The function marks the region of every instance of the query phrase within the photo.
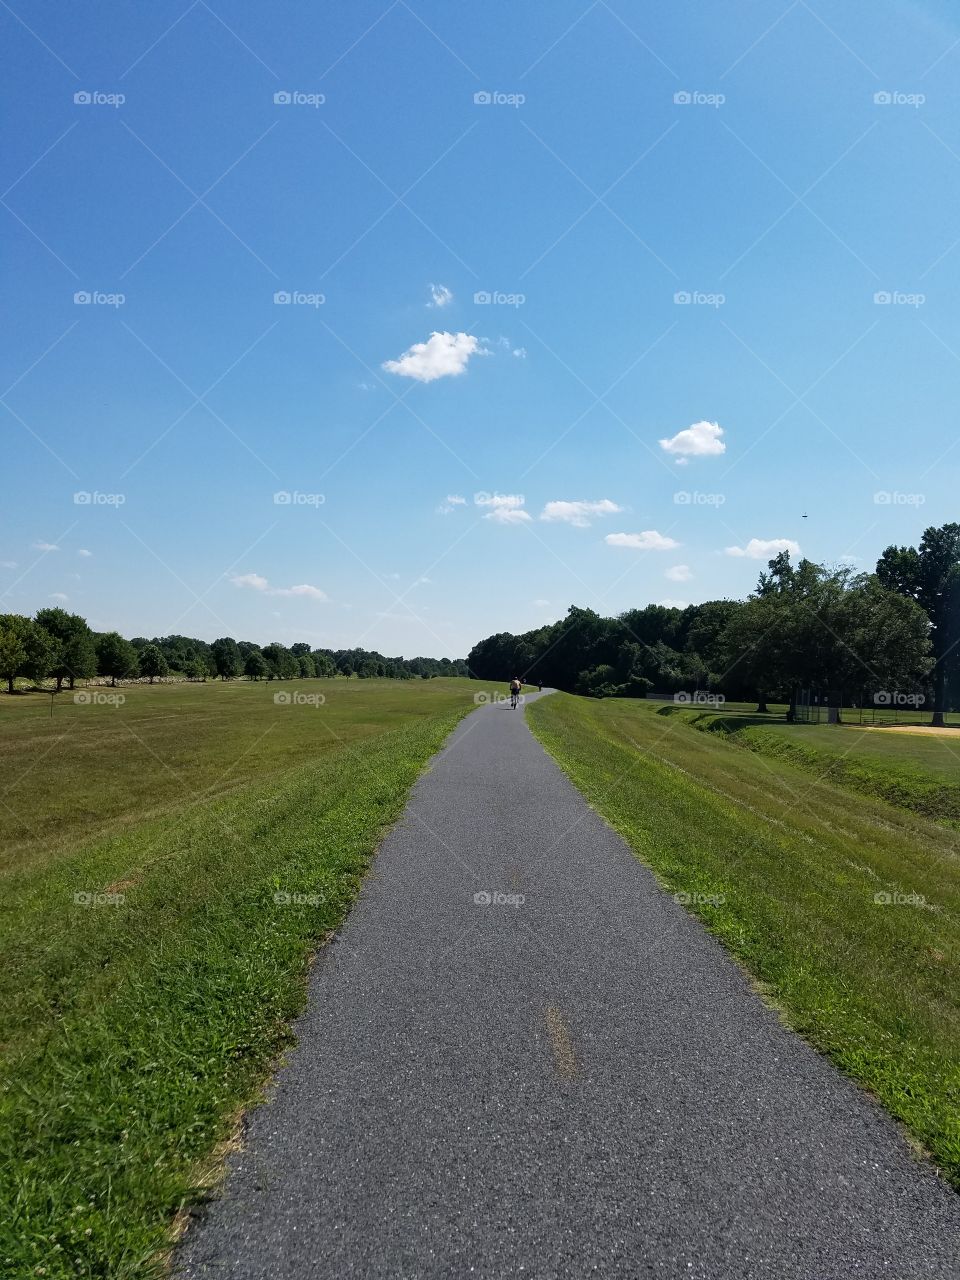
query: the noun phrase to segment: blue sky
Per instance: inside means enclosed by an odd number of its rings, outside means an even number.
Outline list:
[[[905,0],[637,4],[558,0],[548,6],[357,0],[340,6],[155,1],[143,6],[71,7],[42,2],[0,10],[10,67],[5,81],[3,398],[4,486],[0,581],[4,610],[28,613],[55,601],[125,635],[180,633],[460,656],[482,635],[549,622],[575,602],[609,614],[652,601],[690,602],[749,592],[772,549],[790,544],[815,559],[871,568],[881,548],[957,516],[960,241],[960,18],[953,5]]]

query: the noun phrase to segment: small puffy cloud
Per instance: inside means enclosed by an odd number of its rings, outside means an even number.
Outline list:
[[[505,524],[516,524],[529,522],[532,518],[524,508],[525,499],[523,495],[477,493],[474,497],[474,505],[491,508],[482,518]]]
[[[503,524],[516,524],[530,522],[532,518],[529,513],[521,508],[496,507],[483,517]]]
[[[275,596],[292,597],[303,597],[323,601],[327,600],[326,593],[314,586],[306,584],[301,584],[291,587],[270,589],[268,593]]]
[[[39,539],[32,544],[33,548],[42,552],[50,552],[59,551],[59,546]]]
[[[447,376],[457,376],[464,373],[471,355],[485,354],[478,338],[466,333],[433,332],[426,342],[414,344],[397,359],[384,361],[381,368],[399,376],[412,378],[425,383]]]
[[[550,601],[546,599],[538,598],[533,601],[534,607],[541,608],[549,607]]]
[[[683,582],[690,581],[694,575],[688,566],[684,564],[679,564],[666,570],[664,576],[669,580],[677,582]]]
[[[515,358],[522,359],[527,359],[527,350],[523,347],[517,347],[512,350],[512,354]]]
[[[452,291],[446,285],[430,283],[429,287],[431,295],[431,301],[427,304],[429,307],[440,308],[447,306],[453,299]]]
[[[17,562],[10,560],[0,561],[0,567],[8,569],[12,569],[17,567]]]
[[[651,550],[662,551],[674,549],[680,545],[677,541],[654,530],[649,530],[638,533],[616,533],[606,535],[605,541],[608,545],[640,550]]]
[[[87,549],[82,548],[77,550],[77,555],[81,557],[87,558],[92,557],[93,553]]]
[[[269,585],[268,580],[260,575],[252,573],[241,575],[237,575],[231,578],[231,582],[236,586],[242,588],[250,588],[258,590],[266,590]]]
[[[782,551],[786,551],[795,556],[799,556],[800,552],[799,544],[792,540],[784,538],[766,539],[751,538],[745,547],[731,546],[725,548],[725,555],[736,557],[743,557],[758,560],[764,560],[772,558]]]
[[[253,589],[277,597],[304,597],[322,601],[326,601],[328,597],[321,589],[305,583],[287,588],[272,588],[266,578],[256,573],[233,576],[230,581],[237,587]]]
[[[588,527],[592,517],[618,513],[623,509],[607,498],[595,501],[578,500],[570,501],[557,500],[547,502],[539,519],[550,522],[565,522],[578,527]]]
[[[657,442],[664,451],[674,456],[680,465],[685,465],[690,457],[715,456],[722,455],[727,447],[722,440],[723,430],[718,424],[705,421],[700,421],[679,432],[674,437],[661,439]]]
[[[673,598],[665,598],[656,602],[660,607],[683,609],[687,607],[687,602]]]
[[[65,593],[59,592],[53,592],[49,598],[62,603],[68,601],[68,597]]]

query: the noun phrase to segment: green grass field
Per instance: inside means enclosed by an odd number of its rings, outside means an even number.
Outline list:
[[[720,735],[699,731],[688,721],[694,710],[674,716],[651,702],[620,700],[593,701],[559,694],[528,707],[530,726],[592,804],[626,839],[669,891],[692,895],[691,909],[729,947],[791,1024],[887,1106],[960,1186],[960,834],[912,812],[819,778],[785,759],[768,760],[761,752],[738,750]]]
[[[416,775],[485,686],[460,678],[402,682],[335,679],[273,684],[221,683],[126,687],[123,705],[76,705],[68,693],[54,701],[42,694],[0,698],[0,747],[4,777],[0,822],[5,849],[0,900],[0,1213],[0,1273],[20,1276],[128,1278],[155,1274],[176,1213],[216,1168],[212,1155],[288,1040],[290,1021],[302,1007],[308,957],[346,916],[379,836],[400,813]],[[326,699],[275,704],[275,693]]]
[[[788,724],[775,711],[767,715],[728,706],[717,709],[690,708],[680,705],[664,704],[658,707],[658,715],[679,718],[701,730],[725,736],[729,742],[794,766],[867,795],[877,796],[892,804],[916,811],[944,825],[960,826],[960,730],[940,736],[896,731],[892,726],[878,729],[850,721],[838,725]]]

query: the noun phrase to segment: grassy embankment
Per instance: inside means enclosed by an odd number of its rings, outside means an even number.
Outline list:
[[[5,852],[0,884],[0,1272],[20,1276],[128,1278],[152,1275],[178,1209],[210,1174],[213,1154],[289,1039],[289,1023],[303,1005],[308,957],[346,916],[379,836],[399,814],[418,772],[485,686],[465,680],[321,681],[128,687],[123,704],[76,705],[68,693],[53,701],[41,694],[0,699],[0,748],[4,780],[0,824]],[[325,697],[325,704],[273,702],[278,692]]]
[[[765,716],[728,707],[708,709],[666,704],[659,708],[660,715],[675,716],[707,732],[724,735],[728,741],[771,759],[781,761],[866,795],[876,796],[891,804],[914,811],[944,825],[960,827],[960,727],[937,734],[899,731],[894,725],[878,728],[855,721],[856,712],[848,712],[846,722],[840,725],[790,725],[775,714]]]
[[[592,701],[559,694],[534,703],[527,712],[532,728],[590,802],[625,838],[668,890],[718,899],[690,907],[741,961],[791,1024],[899,1118],[960,1188],[960,834],[920,815],[814,777],[789,761],[735,748],[712,733],[697,732],[682,716],[660,714],[655,704],[622,700]]]

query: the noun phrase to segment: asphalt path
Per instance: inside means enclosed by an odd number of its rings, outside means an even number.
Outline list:
[[[177,1275],[194,1280],[305,1280],[310,1277],[659,1277],[722,1280],[954,1280],[960,1275],[960,1199],[912,1149],[892,1119],[779,1021],[718,943],[659,886],[620,837],[604,824],[530,734],[522,710],[494,704],[467,716],[416,785],[404,816],[382,845],[351,917],[312,971],[308,1009],[296,1026],[297,1042],[263,1103],[248,1118],[242,1148],[230,1156],[224,1192],[192,1222],[177,1254]]]

